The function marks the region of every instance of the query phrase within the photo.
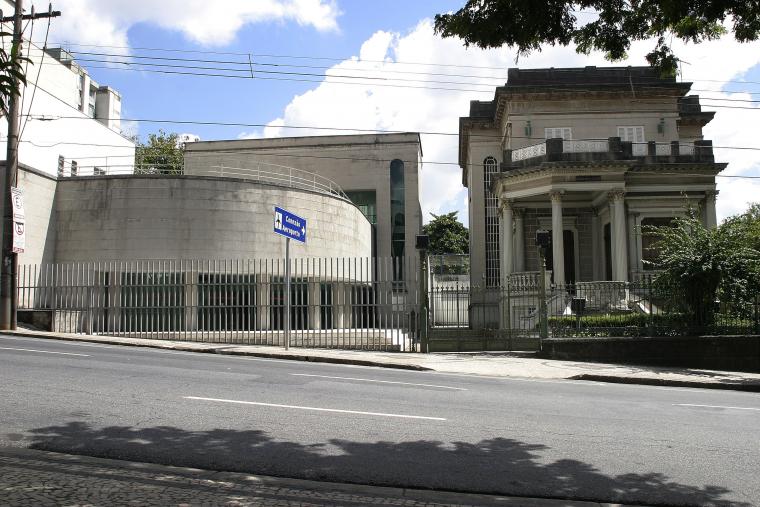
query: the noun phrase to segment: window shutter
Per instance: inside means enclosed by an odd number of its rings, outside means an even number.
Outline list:
[[[644,143],[644,126],[620,126],[617,128],[618,136],[623,141],[627,141],[637,143]]]
[[[557,128],[545,128],[545,138],[548,139],[557,138],[561,138],[564,140],[572,140],[572,131],[570,127],[559,127]]]

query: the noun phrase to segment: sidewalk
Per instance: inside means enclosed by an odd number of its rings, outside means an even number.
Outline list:
[[[719,371],[562,361],[537,358],[527,353],[437,353],[431,354],[292,348],[287,351],[280,347],[168,341],[102,336],[92,336],[20,330],[6,334],[19,336],[157,348],[191,352],[249,356],[293,360],[382,367],[444,373],[528,379],[558,380],[564,379],[636,384],[723,389],[760,392],[760,374]]]
[[[613,505],[590,502],[467,494],[436,491],[330,483],[249,475],[241,473],[220,472],[70,455],[37,450],[0,448],[0,503],[14,507],[77,506],[184,506],[207,505],[291,507],[302,506],[348,506],[461,507],[521,506],[532,507],[596,507]]]

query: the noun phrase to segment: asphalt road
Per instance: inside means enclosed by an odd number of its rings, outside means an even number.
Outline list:
[[[24,447],[100,457],[297,478],[501,494],[662,505],[760,505],[760,394],[749,393],[580,382],[506,379],[225,356],[0,336],[0,447]]]

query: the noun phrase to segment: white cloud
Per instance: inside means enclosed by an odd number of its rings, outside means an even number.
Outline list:
[[[334,31],[338,29],[337,19],[340,12],[334,0],[228,0],[224,2],[216,2],[205,0],[57,0],[55,7],[63,12],[64,16],[54,21],[51,30],[51,40],[83,44],[92,44],[116,46],[128,46],[127,31],[137,23],[150,23],[165,29],[180,31],[188,40],[208,46],[222,46],[231,42],[242,27],[251,23],[291,21],[303,26],[309,26],[321,31]],[[47,10],[47,3],[34,0],[35,8]]]
[[[378,31],[363,44],[357,57],[342,62],[329,69],[325,82],[292,100],[283,113],[266,128],[248,135],[269,137],[285,135],[319,135],[333,132],[283,129],[281,125],[308,125],[328,127],[431,132],[458,132],[458,117],[468,115],[469,100],[491,100],[495,86],[506,81],[506,69],[512,65],[528,68],[611,65],[601,54],[579,55],[571,48],[549,47],[528,57],[521,57],[519,65],[515,65],[514,53],[505,49],[485,51],[474,48],[466,49],[459,40],[435,37],[430,21],[424,20],[406,34]],[[683,74],[687,80],[733,80],[760,62],[756,46],[738,44],[727,38],[698,45],[673,44],[677,54],[691,65],[684,65]],[[427,164],[422,169],[421,199],[425,222],[434,214],[460,209],[460,217],[466,224],[466,192],[461,183],[461,169],[454,165]],[[717,146],[756,146],[752,126],[757,117],[758,110],[719,109],[716,118],[705,131],[705,136]],[[720,218],[745,209],[748,201],[760,197],[760,182],[720,178],[718,212]],[[423,135],[424,161],[455,162],[459,159],[457,136]],[[760,174],[756,151],[716,150],[716,158],[731,163],[725,174]],[[408,88],[383,87],[383,81],[367,81],[365,86],[334,84],[351,79],[338,77],[352,74],[380,78],[390,77],[424,81],[406,83]],[[634,44],[626,61],[614,65],[645,65],[644,55],[654,46],[647,41]],[[392,62],[421,62],[433,64],[497,68],[501,70],[415,65],[399,65]],[[720,84],[700,81],[693,87],[698,90],[720,90]],[[394,71],[459,74],[465,77],[408,74],[393,74]],[[414,89],[413,86],[468,89],[463,91]],[[440,81],[462,81],[470,84],[439,83]],[[716,97],[729,96],[718,91],[709,95]]]

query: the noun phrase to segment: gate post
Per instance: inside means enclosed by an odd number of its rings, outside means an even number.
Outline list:
[[[429,245],[429,239],[427,235],[416,235],[416,246],[419,252],[420,273],[419,278],[419,300],[418,298],[419,312],[418,324],[420,331],[420,338],[421,352],[425,353],[429,353],[428,325],[428,295],[427,280],[428,276],[427,263],[427,249]]]
[[[548,312],[546,298],[546,271],[545,258],[543,249],[539,248],[540,255],[539,257],[540,263],[539,286],[539,350],[543,350],[543,340],[548,338]]]

